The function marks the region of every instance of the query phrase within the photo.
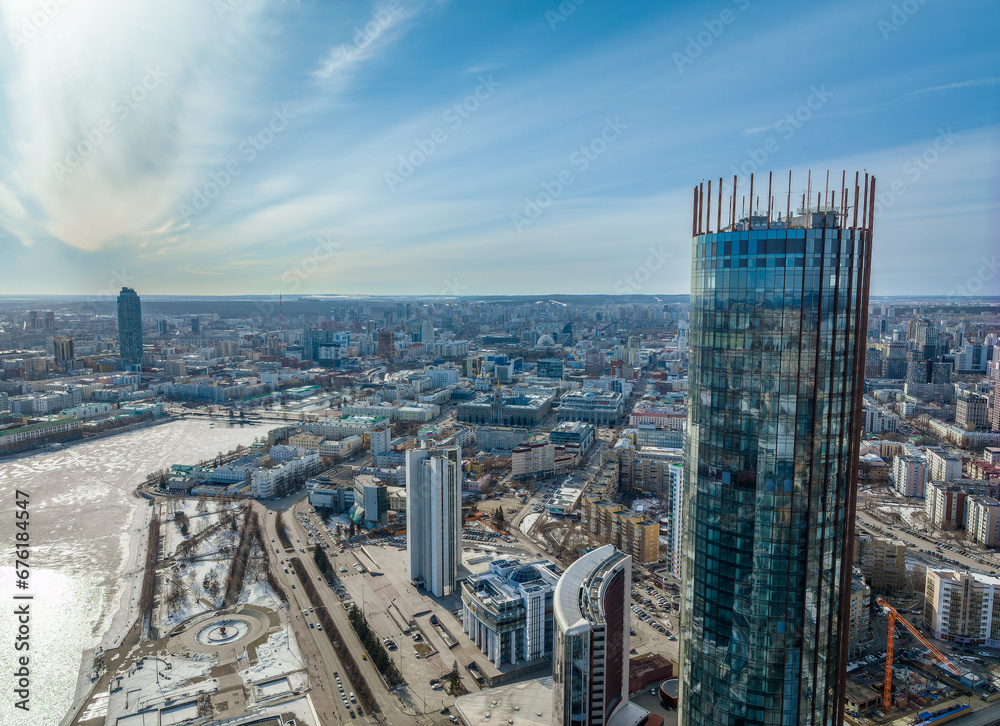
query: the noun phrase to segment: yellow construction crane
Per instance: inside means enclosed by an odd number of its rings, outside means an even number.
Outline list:
[[[886,652],[886,666],[883,693],[883,711],[888,713],[891,706],[891,695],[895,621],[899,620],[910,633],[916,638],[942,663],[957,676],[961,679],[962,671],[929,642],[915,627],[899,614],[897,610],[881,596],[877,596],[876,601],[888,611],[888,634]]]

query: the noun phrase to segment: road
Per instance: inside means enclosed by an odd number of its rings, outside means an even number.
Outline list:
[[[983,558],[982,562],[976,557],[969,555],[963,555],[955,551],[947,550],[941,553],[936,550],[938,542],[934,540],[925,540],[897,527],[891,527],[864,511],[859,509],[857,513],[861,525],[873,536],[890,537],[900,540],[932,562],[937,563],[940,568],[957,567],[982,572],[988,574],[993,570],[1000,570],[1000,563]]]
[[[316,582],[319,595],[341,634],[346,645],[359,667],[381,710],[384,723],[399,726],[433,723],[447,723],[446,717],[440,715],[437,722],[433,717],[417,716],[404,712],[398,699],[390,696],[379,673],[366,654],[348,619],[345,607],[336,594],[324,581],[313,559],[311,548],[308,544],[309,535],[295,516],[294,509],[288,509],[284,520],[293,545],[307,552],[282,552],[281,559],[297,555],[308,576]],[[338,671],[344,682],[345,691],[355,690],[347,681],[345,671],[325,633],[309,628],[305,623],[304,637],[316,643],[324,671],[321,682],[327,689],[335,689],[330,700],[339,720],[350,722],[350,718],[334,685],[333,671]],[[297,588],[288,590],[296,600],[297,614],[301,621],[303,609],[311,607],[292,568],[286,576],[283,563],[275,572],[283,583],[296,584]],[[269,540],[274,537],[276,542],[270,545],[282,550],[274,524],[274,515],[265,515],[265,537]],[[372,722],[372,718],[366,713],[364,720]],[[332,542],[328,552],[332,554]]]
[[[338,672],[343,681],[345,691],[349,692],[355,689],[349,682],[344,669],[325,633],[309,627],[309,622],[315,619],[303,615],[303,610],[312,607],[291,568],[286,575],[287,559],[294,554],[282,548],[277,536],[273,512],[257,502],[255,507],[263,519],[262,529],[266,544],[271,547],[271,554],[274,555],[272,570],[289,597],[289,620],[307,666],[312,687],[312,696],[316,710],[324,719],[334,719],[348,723],[352,721],[349,708],[345,707],[335,685],[334,672]],[[274,549],[280,550],[276,555]],[[369,720],[366,713],[365,720]]]

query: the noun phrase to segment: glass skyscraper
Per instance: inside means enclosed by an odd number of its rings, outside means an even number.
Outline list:
[[[140,298],[132,288],[123,287],[117,299],[118,328],[119,336],[119,356],[124,363],[134,365],[141,365],[143,357],[141,306]]]
[[[736,179],[724,195],[720,178],[714,203],[711,184],[695,187],[690,335],[688,437],[685,455],[680,723],[684,726],[721,725],[829,725],[842,723],[851,584],[851,568],[874,198],[874,178],[857,178],[849,190],[845,173],[839,190],[830,190],[828,173],[825,193],[807,193],[792,212],[791,178],[779,212],[768,177],[766,198],[751,176],[749,201],[738,215]]]

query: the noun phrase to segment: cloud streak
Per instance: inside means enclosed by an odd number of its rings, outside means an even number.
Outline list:
[[[910,92],[908,95],[917,95],[926,93],[937,92],[956,89],[994,85],[1000,82],[1000,77],[985,77],[926,88]]]

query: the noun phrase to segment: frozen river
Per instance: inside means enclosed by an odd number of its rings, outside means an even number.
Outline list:
[[[131,493],[147,473],[177,463],[194,463],[227,451],[239,444],[248,445],[271,428],[265,425],[230,426],[224,422],[182,420],[72,446],[60,451],[0,461],[0,516],[7,520],[0,527],[0,632],[14,634],[13,508],[15,488],[30,493],[31,576],[29,592],[33,594],[31,632],[31,713],[13,709],[12,677],[16,658],[11,641],[0,645],[0,705],[1,723],[11,726],[56,726],[73,702],[82,653],[97,645],[110,625],[133,572],[127,572],[129,542],[146,515],[147,503]]]

